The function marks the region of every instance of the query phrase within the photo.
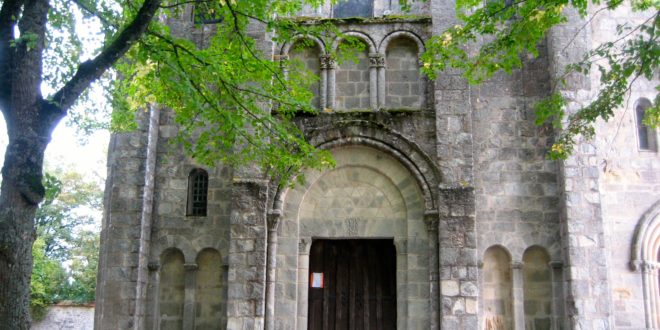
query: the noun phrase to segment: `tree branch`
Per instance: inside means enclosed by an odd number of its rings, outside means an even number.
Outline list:
[[[76,100],[89,85],[98,78],[129,50],[132,45],[144,34],[148,27],[160,5],[163,0],[146,0],[141,7],[133,20],[123,29],[109,46],[108,46],[98,55],[94,59],[81,63],[73,77],[57,92],[52,96],[51,105],[60,111],[62,116],[74,104]]]
[[[98,18],[101,23],[107,26],[109,26],[115,28],[119,28],[115,23],[111,22],[94,8],[90,7],[89,4],[87,4],[79,0],[72,0],[73,4],[74,3],[83,10],[89,13],[95,17]]]
[[[0,110],[4,113],[8,112],[9,97],[11,93],[11,86],[10,82],[12,78],[11,61],[12,63],[12,53],[11,44],[14,39],[14,27],[23,5],[24,0],[4,0],[0,12]]]

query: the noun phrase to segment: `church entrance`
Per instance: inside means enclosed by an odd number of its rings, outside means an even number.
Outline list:
[[[313,241],[310,252],[310,276],[308,302],[308,330],[340,329],[396,329],[397,324],[396,293],[396,250],[392,239],[356,239],[336,240],[321,239]]]

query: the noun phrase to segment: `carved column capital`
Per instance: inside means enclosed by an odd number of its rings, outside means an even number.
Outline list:
[[[524,265],[524,263],[520,261],[515,261],[511,262],[511,269],[518,270],[522,269]]]
[[[385,67],[385,57],[383,54],[377,53],[370,53],[369,55],[369,59],[370,67],[377,67],[375,68]]]
[[[267,217],[267,222],[268,230],[271,231],[277,231],[281,216],[281,211],[279,210],[272,210],[268,212]]]
[[[328,54],[324,54],[320,56],[320,67],[322,70],[335,69],[336,67],[336,62],[333,56]]]
[[[196,271],[198,268],[198,264],[194,263],[186,263],[182,266],[184,266],[184,270],[189,271]]]
[[[299,253],[299,254],[304,255],[305,255],[309,254],[311,245],[311,239],[305,238],[301,238],[298,245]]]
[[[559,261],[551,261],[547,264],[553,269],[562,269],[563,267],[563,262]]]
[[[426,210],[424,216],[424,221],[429,232],[434,231],[438,231],[439,219],[439,214],[437,210]]]

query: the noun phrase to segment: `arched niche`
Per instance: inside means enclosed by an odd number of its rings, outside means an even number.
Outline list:
[[[199,252],[196,261],[198,268],[196,273],[195,290],[195,329],[217,329],[222,322],[224,309],[223,293],[222,286],[222,262],[220,254],[216,249],[208,248]]]
[[[645,318],[647,328],[652,329],[656,329],[660,328],[660,274],[659,270],[660,266],[660,201],[657,201],[640,219],[635,230],[631,252],[630,268],[634,271],[639,271],[641,274],[644,298]]]
[[[286,69],[290,79],[292,74],[295,74],[297,78],[303,81],[311,82],[310,87],[313,94],[312,105],[318,109],[326,106],[321,103],[321,90],[326,84],[322,82],[321,58],[324,53],[323,49],[323,45],[320,40],[305,37],[301,37],[295,39],[292,43],[288,44],[283,47],[283,55],[288,55],[288,61]]]
[[[287,326],[302,328],[307,327],[307,309],[309,250],[313,239],[365,239],[374,238],[393,239],[396,251],[397,322],[399,328],[430,327],[429,313],[407,314],[411,308],[429,308],[429,261],[428,233],[424,220],[425,205],[422,191],[411,173],[397,159],[377,149],[358,145],[349,145],[331,149],[337,164],[335,168],[323,172],[313,171],[306,173],[306,183],[301,186],[288,190],[283,198],[283,210],[278,238],[277,275],[277,287],[279,291],[275,305],[278,322]],[[295,310],[297,315],[289,315],[283,311]]]
[[[410,31],[400,30],[388,34],[380,43],[378,49],[385,57],[385,70],[383,80],[380,84],[380,92],[383,96],[381,101],[381,108],[390,109],[423,109],[426,105],[426,96],[427,80],[421,75],[419,65],[419,56],[425,49],[424,43],[420,37]]]
[[[359,31],[348,31],[334,41],[332,47],[337,53],[337,63],[331,65],[337,67],[331,70],[329,81],[329,106],[336,111],[346,111],[370,109],[375,109],[377,105],[377,74],[376,67],[371,65],[370,56],[376,52],[375,44],[369,36]]]
[[[182,252],[175,248],[169,248],[164,251],[161,256],[161,265],[159,271],[159,282],[157,324],[161,330],[172,329],[181,329],[183,326],[183,316],[185,293],[184,295],[185,283],[184,256]]]
[[[525,329],[535,330],[548,329],[552,329],[553,307],[553,296],[552,275],[550,267],[550,258],[548,253],[543,247],[537,246],[532,246],[525,250],[523,257],[523,291],[524,301]]]
[[[482,300],[483,312],[482,329],[513,329],[513,295],[511,261],[511,257],[508,251],[502,246],[491,246],[484,252],[482,272],[481,276],[482,282]]]

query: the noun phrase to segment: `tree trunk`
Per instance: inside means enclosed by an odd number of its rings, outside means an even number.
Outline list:
[[[30,325],[29,305],[30,301],[30,282],[32,270],[32,247],[35,237],[34,219],[36,210],[44,195],[44,188],[41,181],[44,152],[49,142],[52,130],[63,116],[61,112],[53,111],[43,99],[40,92],[42,71],[42,58],[47,16],[49,5],[47,0],[30,0],[24,4],[22,17],[18,25],[21,32],[26,35],[32,35],[36,37],[34,44],[19,40],[12,49],[11,73],[1,85],[9,90],[1,94],[9,97],[2,102],[9,140],[2,172],[2,183],[0,187],[0,329],[29,329]]]
[[[0,298],[0,329],[29,329],[30,324],[29,307],[30,297],[29,293],[30,279],[32,271],[32,247],[35,237],[34,217],[38,204],[43,197],[43,187],[41,183],[43,159],[48,140],[22,137],[10,137],[10,142],[6,152],[4,166],[2,170],[3,181],[0,189]]]
[[[5,117],[9,139],[2,174],[3,179],[0,188],[0,329],[30,329],[29,307],[30,297],[30,282],[32,270],[32,247],[35,237],[34,218],[38,205],[43,199],[42,171],[44,154],[54,128],[91,82],[97,79],[112,65],[128,51],[131,46],[144,34],[163,0],[144,0],[133,20],[122,28],[103,51],[93,59],[80,64],[72,77],[48,100],[44,100],[41,94],[43,55],[45,43],[47,16],[50,7],[49,0],[0,0],[0,110]],[[22,36],[31,38],[15,38],[14,33],[17,26]]]

